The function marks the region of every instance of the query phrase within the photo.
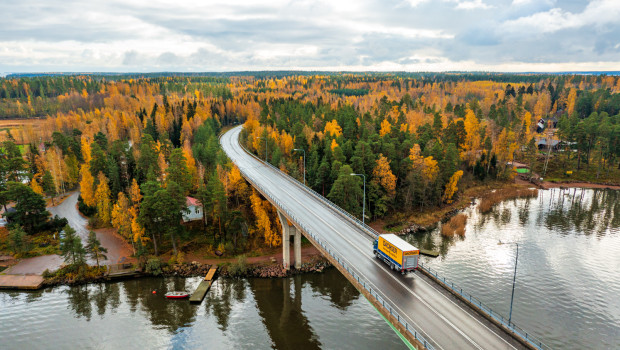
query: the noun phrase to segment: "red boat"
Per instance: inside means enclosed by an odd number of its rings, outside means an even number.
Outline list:
[[[166,299],[167,298],[174,299],[181,299],[189,297],[190,294],[188,292],[184,291],[172,291],[174,292],[169,292],[165,294]]]

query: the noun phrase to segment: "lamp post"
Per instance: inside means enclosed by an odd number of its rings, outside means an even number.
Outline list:
[[[362,219],[363,225],[365,222],[365,185],[366,179],[365,181],[365,176],[364,174],[360,174],[352,173],[349,175],[354,176],[362,176],[363,178],[364,187],[363,198],[363,210]]]
[[[302,149],[295,148],[294,151],[302,151],[303,153],[303,158],[304,166],[303,173],[304,185],[306,185],[306,170],[305,155],[305,151],[306,150]]]
[[[267,138],[265,137],[254,137],[257,139],[261,139],[265,140],[265,162],[267,162]]]
[[[511,322],[511,318],[513,306],[514,294],[516,279],[517,268],[518,258],[519,246],[517,242],[503,242],[499,241],[497,245],[508,244],[515,244],[516,246],[515,268],[514,270],[513,281],[511,298],[510,305],[509,318],[508,322],[510,327]]]

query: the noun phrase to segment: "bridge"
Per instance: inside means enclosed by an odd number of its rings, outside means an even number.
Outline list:
[[[238,126],[220,136],[220,142],[227,155],[239,168],[244,178],[276,208],[283,227],[283,263],[285,268],[290,268],[290,238],[294,241],[294,263],[298,268],[301,263],[300,245],[302,233],[337,268],[414,347],[433,349],[520,349],[533,347],[519,340],[497,324],[484,317],[462,300],[449,293],[430,278],[419,272],[403,276],[397,272],[390,270],[388,266],[374,257],[372,246],[376,233],[353,217],[307,187],[277,169],[245,151],[238,141],[243,126]]]

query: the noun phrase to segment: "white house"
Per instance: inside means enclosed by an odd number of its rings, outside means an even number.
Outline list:
[[[202,220],[203,216],[202,207],[197,199],[192,197],[187,196],[186,199],[186,203],[190,213],[183,212],[183,221],[186,222],[194,221],[198,220]]]

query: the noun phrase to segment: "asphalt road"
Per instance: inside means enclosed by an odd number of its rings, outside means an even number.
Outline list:
[[[80,214],[77,208],[77,204],[79,195],[79,191],[75,191],[59,205],[46,208],[53,215],[57,215],[68,220],[68,224],[73,228],[80,237],[84,245],[86,246],[89,232],[88,227],[88,220]],[[102,246],[109,251],[105,254],[107,258],[99,264],[108,265],[117,263],[128,258],[132,253],[129,245],[119,237],[112,232],[114,230],[101,230],[96,230],[96,234]],[[89,264],[94,265],[95,261],[92,259],[88,259]]]
[[[260,186],[272,197],[277,199],[282,207],[294,214],[298,224],[302,224],[327,245],[330,250],[336,252],[354,272],[369,281],[373,291],[377,291],[405,320],[417,330],[437,349],[518,349],[523,347],[503,331],[480,316],[464,304],[447,294],[443,289],[427,279],[418,272],[404,276],[389,269],[387,265],[375,258],[372,252],[372,238],[359,226],[344,218],[343,214],[330,207],[326,202],[307,191],[280,172],[263,164],[245,152],[237,142],[242,125],[225,133],[220,139],[223,149],[235,164],[256,184]]]

